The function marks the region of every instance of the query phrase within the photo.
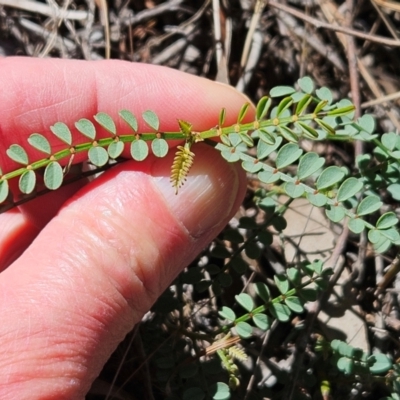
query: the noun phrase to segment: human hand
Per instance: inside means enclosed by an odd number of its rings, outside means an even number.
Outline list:
[[[142,162],[129,161],[106,172],[99,178],[85,185],[81,182],[67,186],[0,216],[0,291],[1,295],[0,358],[0,399],[83,399],[93,381],[112,352],[175,277],[222,229],[241,203],[246,187],[245,176],[236,165],[227,163],[211,148],[200,144],[195,147],[195,161],[186,183],[176,197],[169,181],[172,152],[164,159],[149,158]],[[117,61],[90,62],[49,59],[8,58],[0,60],[0,165],[5,173],[16,165],[4,155],[6,150],[13,143],[25,144],[30,133],[39,132],[45,135],[55,147],[58,141],[49,131],[49,126],[60,120],[71,127],[79,118],[90,118],[99,111],[107,112],[117,121],[117,111],[127,108],[137,115],[150,108],[160,116],[161,130],[176,130],[178,118],[190,121],[197,130],[206,129],[216,124],[221,107],[228,107],[228,123],[232,123],[245,99],[231,88],[165,68]],[[77,157],[74,162],[83,161]]]

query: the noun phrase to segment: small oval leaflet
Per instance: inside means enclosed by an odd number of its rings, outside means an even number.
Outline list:
[[[267,144],[272,145],[274,145],[276,141],[276,139],[272,134],[267,131],[263,129],[261,129],[256,131],[259,137],[259,138]]]
[[[146,124],[151,128],[156,131],[160,130],[159,129],[159,119],[157,115],[152,111],[150,110],[146,110],[148,111],[143,112],[142,117]]]
[[[59,188],[62,184],[63,180],[63,170],[61,166],[58,162],[52,161],[47,166],[44,173],[44,183],[47,188],[51,190],[55,190]]]
[[[240,294],[235,296],[235,298],[238,304],[240,304],[243,308],[249,312],[251,312],[252,311],[254,307],[254,303],[252,298],[251,297],[251,296],[246,293],[242,293]]]
[[[278,117],[282,116],[282,115],[293,103],[293,99],[290,97],[286,97],[280,102],[277,108],[276,115]]]
[[[250,105],[249,103],[245,103],[241,108],[239,113],[238,116],[237,123],[239,124],[243,121],[244,117],[245,117]]]
[[[310,176],[319,170],[325,164],[325,159],[320,157],[315,152],[310,152],[303,155],[300,159],[297,172],[298,178],[302,180]]]
[[[38,133],[34,133],[29,136],[28,141],[29,144],[36,149],[48,155],[51,154],[51,147],[49,142],[46,137]]]
[[[233,151],[233,152],[230,150],[223,150],[221,153],[222,156],[226,161],[231,162],[235,162],[239,160],[240,160],[240,153]]]
[[[218,120],[219,127],[222,127],[224,125],[226,118],[226,110],[227,109],[223,108],[220,110],[219,117],[219,122]]]
[[[272,99],[267,96],[263,96],[259,101],[257,105],[256,114],[256,119],[258,120],[262,120],[266,115],[272,103]]]
[[[19,188],[22,193],[26,194],[30,194],[34,190],[36,183],[36,175],[34,171],[32,170],[27,170],[20,176],[19,183]]]
[[[96,130],[94,125],[90,120],[83,118],[81,119],[75,123],[75,126],[78,130],[80,132],[85,136],[92,140],[94,140],[96,136]]]
[[[152,141],[151,146],[153,152],[156,157],[160,157],[161,158],[166,156],[168,152],[169,148],[168,144],[166,140],[161,138],[157,138]]]
[[[270,292],[268,287],[265,283],[261,282],[258,282],[254,284],[254,288],[257,295],[263,300],[265,304],[268,304],[271,299],[271,297]]]
[[[262,313],[258,313],[258,314],[253,315],[252,319],[253,319],[254,324],[260,329],[265,331],[269,329],[271,325],[271,318],[267,315]]]
[[[9,191],[9,187],[8,182],[9,181],[0,179],[0,203],[4,202],[7,198]]]
[[[304,77],[299,79],[297,82],[301,90],[303,90],[305,93],[310,94],[314,91],[314,83],[312,79],[310,77],[306,76]]]
[[[143,161],[148,155],[149,151],[147,143],[143,140],[139,139],[140,140],[136,140],[131,143],[131,148],[130,150],[132,158],[137,161]]]
[[[295,112],[295,115],[301,115],[306,109],[312,100],[312,96],[307,94],[303,96],[297,104]]]
[[[353,218],[355,219],[350,219],[348,223],[348,227],[353,233],[358,234],[359,234],[364,231],[365,227],[365,221],[360,218]]]
[[[211,387],[211,391],[213,394],[212,400],[228,400],[231,398],[229,386],[226,383],[222,382],[217,382]]]
[[[383,204],[380,200],[380,198],[376,196],[371,195],[366,197],[362,200],[357,208],[357,215],[361,216],[364,215],[370,214],[380,209],[380,208]]]
[[[283,140],[284,139],[280,136],[277,137],[274,144],[270,144],[263,140],[261,136],[260,137],[261,140],[258,141],[257,148],[257,158],[260,160],[264,159],[279,147]]]
[[[14,144],[7,149],[6,154],[7,154],[9,158],[18,163],[25,165],[27,165],[29,162],[28,156],[26,152],[20,145]]]
[[[398,223],[398,219],[395,213],[393,212],[388,212],[384,214],[377,220],[376,227],[378,229],[386,229],[390,228]]]
[[[272,98],[276,97],[287,96],[292,94],[296,92],[295,88],[294,88],[290,86],[279,86],[272,88],[270,91],[270,95]]]
[[[260,162],[256,163],[253,161],[243,161],[242,164],[242,168],[248,172],[251,173],[256,173],[263,169],[263,163]]]
[[[345,175],[345,174],[342,169],[336,166],[329,166],[322,172],[318,179],[316,183],[316,186],[318,190],[326,189],[334,185],[340,181],[342,180]]]
[[[280,135],[290,142],[293,142],[297,143],[298,139],[298,135],[293,129],[289,128],[286,126],[279,126],[278,128]],[[299,133],[301,130],[300,128]]]
[[[315,92],[319,99],[324,100],[326,100],[328,103],[329,104],[331,103],[333,99],[332,92],[326,87],[322,87],[318,89]]]
[[[339,206],[331,206],[331,208],[325,211],[327,216],[331,221],[336,223],[341,221],[345,216],[345,211],[343,207]]]
[[[288,306],[284,304],[276,303],[272,305],[270,311],[273,316],[281,322],[285,322],[289,321],[291,313],[291,312]]]
[[[109,132],[114,135],[116,135],[116,127],[114,122],[112,118],[107,114],[103,112],[98,112],[94,117],[97,123]]]
[[[278,151],[276,161],[276,165],[277,169],[281,169],[288,166],[294,162],[302,155],[303,151],[304,150],[300,149],[298,145],[293,143],[287,143]]]
[[[310,138],[313,139],[318,138],[318,132],[313,128],[309,125],[300,121],[298,121],[295,125],[301,129],[305,136]]]
[[[340,203],[352,197],[362,189],[363,185],[361,181],[354,177],[350,177],[343,182],[338,190],[337,199]]]
[[[120,117],[131,127],[134,132],[137,132],[138,128],[137,118],[128,110],[121,110],[119,113]]]
[[[274,280],[277,287],[281,294],[283,294],[283,295],[287,293],[290,287],[288,279],[283,275],[274,275]]]
[[[115,159],[119,157],[122,153],[124,149],[124,143],[121,141],[114,141],[109,145],[107,150],[110,157],[110,158]]]
[[[285,191],[290,197],[295,198],[301,197],[304,194],[305,190],[302,184],[296,184],[292,182],[288,182],[284,185],[284,189]]]
[[[238,335],[242,338],[247,338],[251,337],[252,333],[252,329],[251,325],[245,322],[240,322],[235,326]]]
[[[98,167],[104,166],[108,161],[109,157],[108,152],[102,147],[97,146],[95,147],[91,147],[88,152],[88,157],[91,163]]]
[[[311,193],[307,193],[306,196],[309,202],[313,205],[317,207],[322,207],[328,202],[328,198],[323,194],[319,193],[315,194]]]
[[[70,146],[72,145],[72,135],[70,130],[67,125],[61,122],[57,122],[52,126],[50,128],[51,132],[58,138],[65,143]]]
[[[294,312],[298,313],[302,313],[304,310],[303,304],[299,298],[300,297],[295,296],[288,296],[285,300],[285,304]]]
[[[228,307],[224,306],[223,305],[222,310],[221,309],[218,313],[222,318],[232,322],[236,319],[236,315],[232,309]]]

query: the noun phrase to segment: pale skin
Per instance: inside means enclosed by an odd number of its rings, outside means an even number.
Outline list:
[[[219,233],[239,207],[245,193],[246,181],[239,165],[227,164],[213,148],[200,143],[191,149],[197,154],[188,179],[177,196],[169,181],[173,151],[164,159],[150,158],[143,162],[129,161],[107,172],[92,183],[81,182],[68,186],[19,208],[0,215],[0,377],[0,399],[83,399],[111,353],[181,270]],[[176,118],[190,121],[195,129],[204,130],[216,125],[221,107],[228,108],[227,124],[235,123],[237,114],[246,99],[234,89],[166,68],[115,61],[93,62],[47,59],[7,58],[0,61],[0,165],[5,173],[17,165],[5,156],[6,149],[13,143],[21,144],[28,150],[26,138],[33,132],[43,133],[58,150],[61,143],[49,133],[49,126],[60,120],[73,128],[73,123],[81,118],[90,118],[99,111],[107,112],[117,121],[117,111],[127,108],[139,116],[149,108],[157,113],[161,122],[161,130],[177,130]],[[32,160],[39,155],[32,150],[28,151]],[[75,157],[74,162],[82,161],[82,157]]]

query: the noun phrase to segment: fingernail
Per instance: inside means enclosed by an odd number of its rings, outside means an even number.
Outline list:
[[[241,186],[240,171],[233,164],[227,163],[215,149],[204,145],[198,145],[193,165],[183,186],[179,190],[177,195],[171,185],[169,177],[163,176],[155,171],[158,167],[154,164],[153,171],[154,182],[164,197],[171,212],[176,218],[188,231],[192,237],[197,238],[207,231],[211,230],[226,223],[231,215],[234,207],[238,207],[238,192]]]

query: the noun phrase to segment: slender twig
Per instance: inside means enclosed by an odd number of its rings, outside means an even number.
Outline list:
[[[61,19],[80,20],[80,21],[85,20],[88,16],[88,12],[80,10],[64,10],[60,8],[56,8],[52,6],[35,1],[27,0],[0,0],[0,5],[11,7],[44,15],[48,17],[56,17]]]
[[[355,113],[355,118],[359,118],[361,116],[360,107],[361,102],[360,93],[359,80],[359,76],[357,68],[357,50],[354,38],[352,35],[346,35],[346,44],[347,42],[346,50],[349,68],[349,72],[350,84],[352,96],[352,100],[356,108]],[[354,0],[346,0],[347,12],[346,25],[351,27],[353,22]],[[354,146],[355,152],[355,158],[363,153],[363,141],[356,141]]]
[[[269,0],[268,5],[285,12],[303,20],[313,25],[318,29],[322,28],[344,33],[356,37],[389,46],[400,47],[400,42],[396,40],[388,39],[381,36],[366,34],[357,30],[352,29],[341,26],[329,24],[317,19],[311,17],[293,8],[277,2],[272,0]]]

